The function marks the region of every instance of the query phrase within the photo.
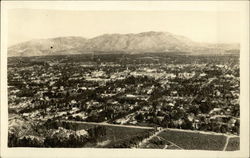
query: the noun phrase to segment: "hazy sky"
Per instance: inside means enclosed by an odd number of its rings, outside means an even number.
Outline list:
[[[224,42],[228,43],[240,41],[240,15],[236,12],[212,12],[190,11],[77,11],[43,10],[19,9],[9,10],[8,15],[8,46],[21,42],[38,38],[46,38],[62,36],[81,36],[89,38],[106,33],[136,33],[148,31],[164,31],[185,36],[195,41],[202,42]]]

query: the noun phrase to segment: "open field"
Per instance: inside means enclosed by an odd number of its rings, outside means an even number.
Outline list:
[[[206,134],[194,132],[187,132],[183,131],[171,130],[166,129],[166,130],[159,134],[158,136],[159,136],[178,145],[180,147],[187,150],[223,150],[226,143],[227,137],[228,136],[222,135]],[[237,146],[239,142],[239,137],[232,139],[230,145],[228,145],[228,148],[234,150],[238,150],[239,148],[239,146]],[[231,139],[233,138],[228,138]]]
[[[150,128],[144,127],[146,128],[141,127],[143,128],[132,126],[131,127],[118,125],[106,124],[100,124],[98,125],[98,123],[79,122],[74,123],[70,122],[68,122],[69,125],[70,124],[74,126],[76,130],[80,130],[82,129],[86,130],[94,127],[99,126],[106,127],[106,138],[108,139],[115,140],[126,139],[133,136],[134,135],[140,134],[146,132],[151,132],[155,129],[148,127]],[[67,123],[65,124],[63,125],[66,125]]]
[[[227,143],[226,151],[233,151],[241,149],[240,148],[240,140],[239,139],[241,138],[237,137],[231,137],[233,138],[229,138],[228,145]]]
[[[221,151],[225,149],[228,151],[232,151],[239,150],[239,137],[222,134],[186,130],[170,129],[164,129],[157,134],[153,134],[156,132],[154,128],[148,127],[141,127],[122,125],[116,125],[105,123],[95,123],[85,122],[71,121],[67,121],[62,124],[65,128],[69,128],[69,123],[74,130],[79,130],[83,129],[87,130],[91,128],[99,126],[106,127],[106,136],[100,139],[102,143],[103,142],[107,142],[103,145],[98,145],[99,143],[95,144],[95,147],[114,148],[114,147],[119,148],[129,148],[134,147],[156,149],[184,150],[216,150]],[[139,140],[135,142],[132,140],[138,137],[143,136],[146,138],[152,137],[147,142],[140,146],[138,146],[140,141]],[[228,143],[226,142],[228,138]]]

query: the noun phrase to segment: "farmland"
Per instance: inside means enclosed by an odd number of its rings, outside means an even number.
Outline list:
[[[206,132],[190,131],[186,130],[170,129],[164,129],[163,131],[156,135],[141,147],[142,148],[174,149],[185,150],[211,150],[216,151],[214,150],[222,151],[226,150],[227,151],[232,151],[239,150],[239,137],[235,136],[231,136],[220,134]]]
[[[239,138],[237,137],[232,137],[234,138],[229,138],[229,140],[228,144],[226,148],[226,151],[233,151],[238,150],[240,145]]]
[[[226,140],[226,136],[221,135],[203,134],[199,133],[182,131],[171,130],[167,130],[163,132],[158,135],[163,138],[172,142],[173,142],[179,146],[184,149],[191,150],[195,150],[193,149],[200,150],[222,150],[225,144]]]

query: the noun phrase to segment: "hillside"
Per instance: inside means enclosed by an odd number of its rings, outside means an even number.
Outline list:
[[[82,44],[86,42],[86,39],[81,37],[58,37],[60,38],[41,39],[37,39],[18,44],[15,45],[8,48],[8,56],[33,56],[52,55],[57,55],[64,54],[64,52],[66,49],[67,51],[65,54],[71,54],[69,50],[78,48],[82,46]],[[76,53],[72,53],[73,54],[75,54]]]
[[[106,34],[89,39],[81,37],[64,37],[45,39],[39,39],[33,40],[15,45],[8,48],[8,56],[32,56],[53,55],[72,54],[76,54],[87,53],[95,51],[100,52],[111,52],[119,51],[130,53],[157,52],[184,52],[190,54],[212,54],[231,53],[235,53],[239,48],[239,44],[211,44],[201,43],[195,42],[183,36],[176,35],[166,32],[144,32],[136,34]]]

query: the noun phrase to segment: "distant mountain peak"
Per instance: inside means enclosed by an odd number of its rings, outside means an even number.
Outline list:
[[[145,32],[138,33],[140,34],[138,35],[147,35],[145,36],[149,35],[147,36],[158,35],[169,35],[170,33],[169,32],[165,32],[153,31],[149,31]]]

